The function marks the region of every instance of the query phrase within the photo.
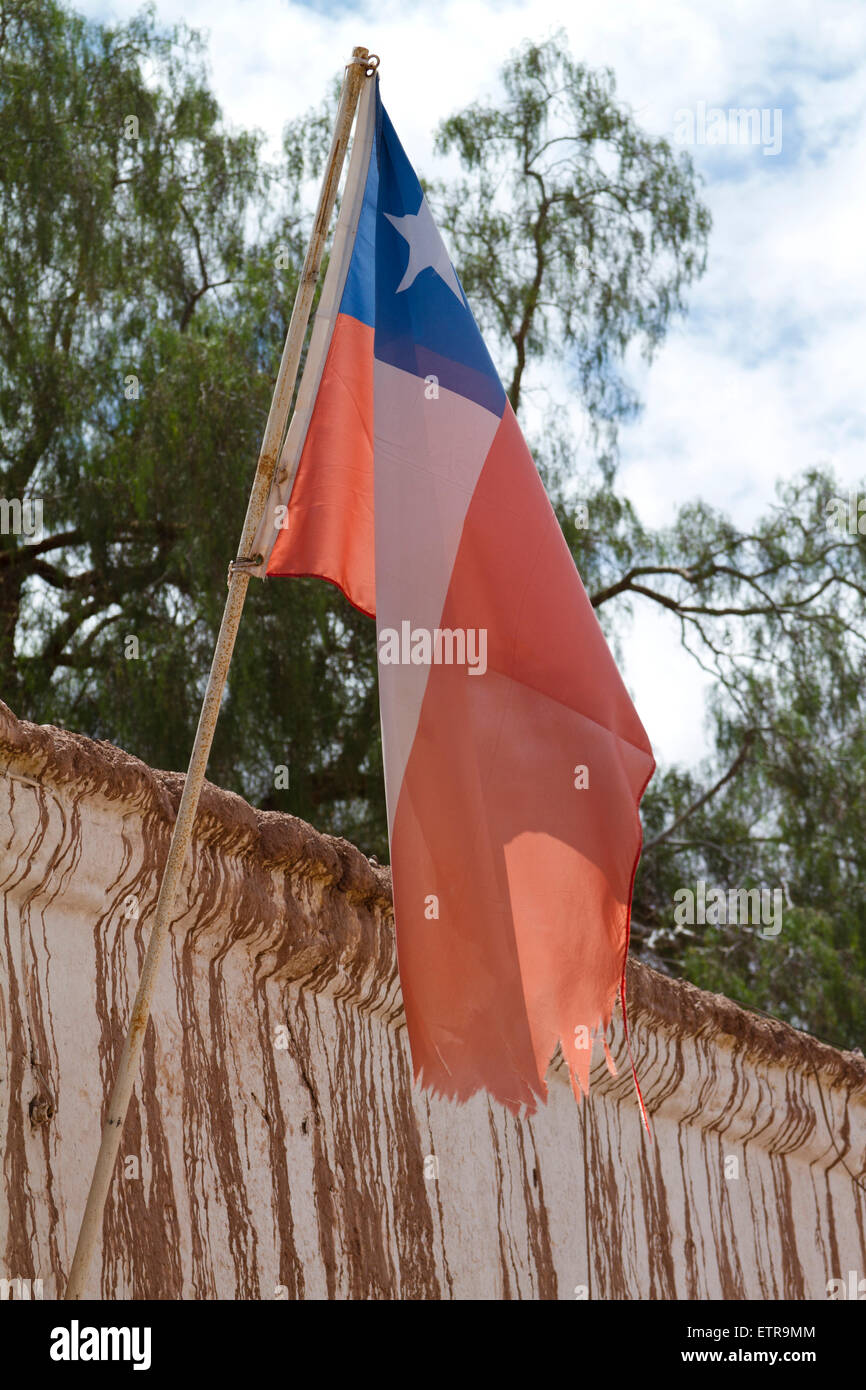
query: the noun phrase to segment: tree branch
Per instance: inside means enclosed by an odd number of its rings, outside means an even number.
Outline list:
[[[726,773],[708,790],[675,819],[668,828],[643,845],[644,853],[660,844],[691,816],[695,812],[708,802],[721,788],[735,776],[744,762],[756,737],[755,729],[750,729],[745,733],[743,744],[733,763]]]

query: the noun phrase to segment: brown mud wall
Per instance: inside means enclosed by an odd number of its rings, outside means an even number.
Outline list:
[[[549,1071],[549,1104],[521,1121],[479,1096],[459,1107],[414,1086],[396,968],[389,874],[355,849],[290,817],[255,811],[238,797],[207,784],[161,977],[89,1293],[106,1298],[595,1299],[825,1299],[829,1279],[866,1274],[866,1062],[633,962],[628,985],[633,1050],[654,1132],[654,1143],[643,1132],[620,1026],[612,1043],[620,1078],[596,1064],[590,1101],[576,1106],[561,1065]],[[46,1299],[63,1290],[99,1139],[100,1123],[138,976],[183,778],[151,769],[108,744],[19,721],[0,704],[0,1147],[0,1279],[41,1280]]]

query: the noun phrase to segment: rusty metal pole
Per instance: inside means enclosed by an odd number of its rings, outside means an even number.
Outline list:
[[[102,1134],[102,1138],[65,1293],[65,1300],[81,1300],[97,1241],[139,1063],[155,985],[184,865],[250,576],[236,561],[229,571],[228,594],[158,898],[154,922]],[[286,426],[323,252],[359,95],[369,69],[367,48],[356,47],[345,73],[330,154],[276,382],[238,551],[239,561],[250,559],[250,550],[265,509]]]

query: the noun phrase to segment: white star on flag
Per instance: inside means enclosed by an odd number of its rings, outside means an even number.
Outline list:
[[[420,272],[430,267],[453,292],[463,306],[464,300],[458,281],[427,204],[423,196],[418,213],[400,216],[384,213],[397,231],[408,243],[410,250],[409,261],[402,279],[395,292],[399,293],[412,285]]]

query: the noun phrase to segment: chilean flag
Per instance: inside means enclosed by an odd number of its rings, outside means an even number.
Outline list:
[[[323,576],[377,622],[381,715],[399,969],[416,1079],[460,1101],[483,1089],[514,1111],[534,1112],[555,1047],[561,1044],[577,1098],[588,1090],[593,1041],[600,1038],[611,1067],[606,1035],[619,992],[623,1004],[632,887],[642,842],[638,806],[655,766],[651,747],[613,660],[522,435],[420,187],[380,100],[377,78],[365,84],[338,225],[294,413],[255,550],[264,556],[260,576]]]

